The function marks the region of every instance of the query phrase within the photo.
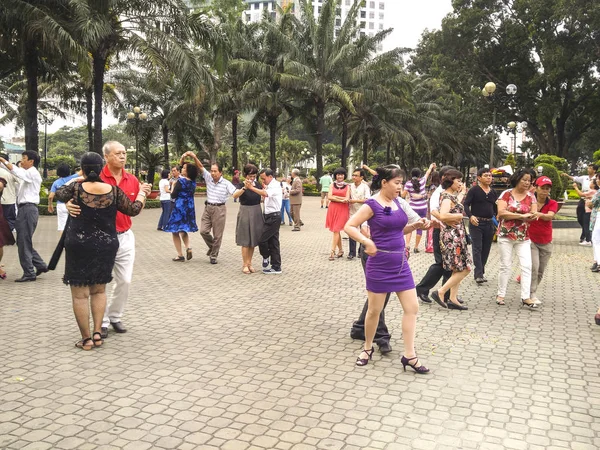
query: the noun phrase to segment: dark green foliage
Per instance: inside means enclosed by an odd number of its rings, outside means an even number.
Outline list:
[[[540,164],[548,164],[554,166],[558,170],[564,172],[568,172],[568,163],[566,159],[553,155],[544,154],[537,157],[534,161],[534,166],[536,167]]]

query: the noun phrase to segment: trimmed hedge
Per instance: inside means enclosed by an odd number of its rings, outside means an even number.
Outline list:
[[[538,163],[539,166],[543,167],[543,175],[549,177],[552,182],[552,188],[550,194],[551,198],[558,201],[563,200],[564,196],[563,184],[560,176],[559,172],[555,166],[549,164],[543,163]]]

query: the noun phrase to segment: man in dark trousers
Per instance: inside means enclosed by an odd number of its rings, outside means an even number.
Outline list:
[[[433,250],[435,261],[430,267],[425,275],[416,287],[417,295],[422,302],[431,303],[432,301],[429,297],[429,292],[439,281],[442,277],[444,284],[450,277],[452,272],[444,270],[442,262],[442,258],[440,246],[440,228],[438,226],[433,229],[432,241],[433,239]],[[444,166],[439,170],[440,178],[440,186],[435,190],[430,199],[430,209],[433,220],[439,218],[440,196],[443,190],[442,185],[445,173],[449,170],[455,168],[451,166]],[[449,291],[444,298],[449,299]],[[463,219],[455,219],[457,223]]]
[[[477,173],[477,185],[469,189],[464,202],[465,212],[469,218],[470,224],[469,229],[472,240],[473,252],[473,259],[475,267],[474,274],[475,280],[478,285],[488,281],[485,277],[485,266],[487,262],[492,243],[495,230],[493,223],[493,218],[497,211],[497,207],[496,203],[498,196],[495,190],[491,188],[492,179],[492,175],[489,168],[481,168]]]
[[[392,350],[390,343],[391,336],[385,323],[385,309],[387,306],[391,293],[387,293],[385,299],[384,306],[380,314],[378,323],[374,339],[374,341],[378,346],[381,353],[384,354],[391,352]],[[358,320],[353,323],[350,333],[351,339],[365,340],[364,328],[366,315],[368,310],[368,298],[358,319]],[[366,263],[369,256],[363,251],[362,244],[360,247],[361,262],[363,269],[363,273],[366,269]],[[368,228],[363,224],[363,229]]]

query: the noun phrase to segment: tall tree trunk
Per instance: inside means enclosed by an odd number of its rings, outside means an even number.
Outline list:
[[[167,170],[168,169],[170,164],[169,149],[168,143],[169,139],[169,130],[167,125],[163,124],[162,128],[163,146],[163,156],[166,166]]]
[[[325,103],[321,100],[317,100],[316,105],[316,132],[315,136],[316,146],[316,162],[317,166],[316,175],[318,181],[322,175],[323,171],[323,160],[322,156],[323,144],[323,133],[325,118]]]
[[[363,148],[362,163],[368,165],[368,161],[369,139],[368,135],[365,133],[363,136],[362,145],[363,143]]]
[[[416,147],[412,143],[410,144],[411,150],[411,167],[416,167]]]
[[[91,152],[93,151],[94,139],[94,126],[93,121],[94,117],[93,110],[93,87],[91,86],[85,90],[86,102],[86,121],[88,140],[88,151]]]
[[[349,153],[348,145],[347,140],[348,142],[348,125],[346,116],[343,112],[341,115],[342,123],[342,133],[341,137],[342,153],[341,167],[347,170]]]
[[[232,120],[232,167],[234,170],[239,168],[238,163],[238,117],[236,112]]]
[[[391,164],[391,142],[389,142],[387,143],[386,156],[386,164]]]
[[[24,41],[25,65],[25,69],[27,80],[27,97],[25,107],[25,121],[24,125],[25,137],[25,146],[28,151],[32,150],[38,152],[39,148],[38,133],[38,112],[37,108],[38,94],[38,78],[39,72],[38,57],[39,57],[36,44],[31,38],[23,37]]]
[[[102,154],[103,139],[102,136],[102,118],[103,96],[104,77],[107,58],[102,55],[102,51],[99,51],[93,55],[93,75],[94,97],[95,101],[94,108],[94,140],[93,151],[99,154]]]
[[[278,117],[269,117],[268,119],[270,138],[270,147],[269,145],[270,153],[270,161],[269,166],[275,173],[277,169],[276,154],[276,141],[277,125]]]

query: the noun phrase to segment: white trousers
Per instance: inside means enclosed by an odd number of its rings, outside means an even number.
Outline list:
[[[594,257],[594,261],[600,264],[600,213],[598,213],[595,218],[595,222],[592,233],[592,240]]]
[[[115,264],[113,271],[113,277],[114,285],[111,300],[107,305],[103,320],[102,327],[108,327],[110,322],[120,322],[125,308],[132,279],[135,256],[135,237],[131,229],[123,233],[118,235],[119,243],[119,248],[116,255]]]
[[[63,203],[57,203],[56,208],[58,224],[58,226],[57,230],[60,231],[64,231],[66,224],[68,216],[68,212],[65,204]]]
[[[507,287],[511,273],[512,257],[514,251],[519,258],[521,273],[521,299],[525,300],[530,298],[531,277],[532,266],[531,251],[531,244],[529,240],[521,241],[517,241],[502,237],[498,237],[498,244],[501,263],[498,278],[498,289],[497,296],[505,298]]]

